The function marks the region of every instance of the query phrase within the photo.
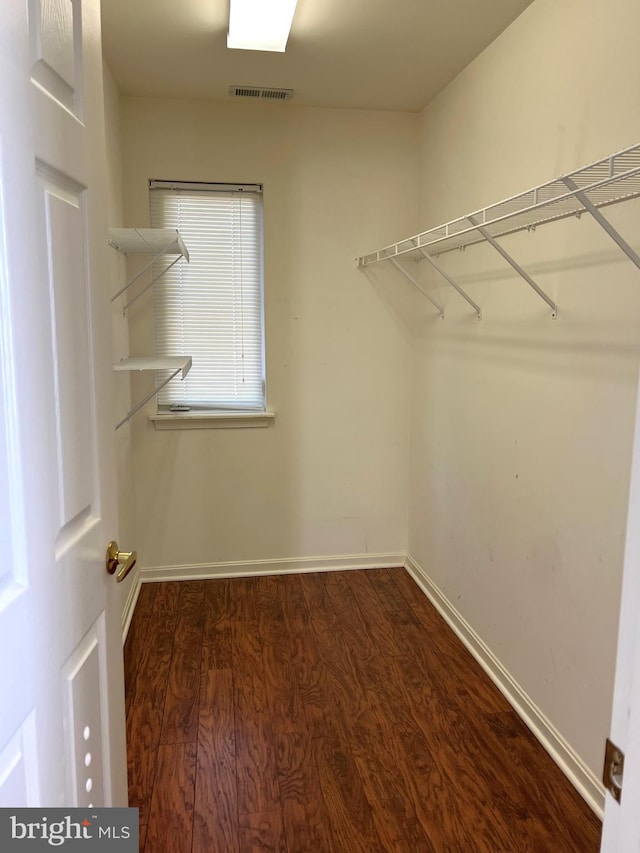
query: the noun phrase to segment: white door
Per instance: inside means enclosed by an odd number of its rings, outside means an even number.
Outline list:
[[[611,730],[611,740],[625,755],[624,780],[620,804],[607,792],[601,850],[605,853],[628,853],[640,851],[640,595],[640,396],[639,392],[636,416],[623,580]]]
[[[120,613],[112,605],[116,581],[104,571],[107,541],[117,535],[112,441],[110,327],[106,276],[107,228],[99,0],[1,0],[0,35],[0,404],[0,805],[89,806],[126,805],[126,774]]]

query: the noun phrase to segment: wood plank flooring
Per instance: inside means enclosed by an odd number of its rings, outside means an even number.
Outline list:
[[[599,849],[600,823],[403,569],[148,584],[143,585],[125,647],[125,663],[130,805],[140,809],[141,851],[148,853],[378,853],[383,850],[404,853],[594,853]]]

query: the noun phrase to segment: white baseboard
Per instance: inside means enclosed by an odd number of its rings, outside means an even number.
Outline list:
[[[310,558],[290,558],[275,560],[241,561],[175,566],[145,567],[140,570],[141,582],[206,579],[288,574],[366,569],[404,567],[406,555],[401,553],[393,554],[386,554],[368,554]]]
[[[406,569],[448,624],[464,644],[542,745],[596,814],[603,819],[605,794],[603,785],[541,711],[513,677],[423,569],[408,555],[404,564]]]
[[[140,591],[141,583],[140,571],[136,567],[134,570],[135,573],[131,583],[129,593],[123,609],[122,618],[122,641],[124,646]]]

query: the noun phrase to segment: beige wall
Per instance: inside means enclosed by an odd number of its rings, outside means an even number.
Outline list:
[[[640,273],[587,216],[504,239],[503,243],[559,304],[559,319],[551,321],[549,309],[488,245],[441,257],[442,263],[483,307],[484,318],[480,323],[459,296],[421,268],[420,275],[447,304],[447,318],[440,322],[427,302],[418,302],[413,389],[409,551],[598,777],[610,715],[633,422],[640,347]],[[635,143],[640,139],[640,61],[635,38],[640,28],[640,6],[633,0],[603,4],[597,0],[538,0],[422,113],[420,228],[430,227],[497,201]],[[638,250],[639,201],[606,212]]]
[[[411,336],[397,315],[407,309],[406,295],[357,271],[352,259],[389,236],[412,228],[418,215],[415,170],[418,158],[418,116],[412,115],[297,108],[293,105],[167,101],[123,98],[123,140],[126,225],[148,225],[148,178],[264,183],[267,397],[277,419],[270,429],[156,431],[143,412],[132,421],[137,529],[136,540],[142,566],[151,567],[324,556],[403,553],[406,547]],[[131,350],[133,355],[153,352],[151,299],[144,296],[130,311]]]

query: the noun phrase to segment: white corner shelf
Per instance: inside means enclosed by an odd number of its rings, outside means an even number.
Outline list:
[[[148,394],[131,408],[127,414],[116,426],[116,430],[129,421],[132,416],[174,378],[181,373],[184,380],[192,365],[192,358],[188,356],[175,356],[173,357],[140,357],[124,359],[113,364],[114,371],[170,371],[170,375],[166,377]]]
[[[420,284],[399,264],[398,258],[405,257],[428,261],[469,303],[480,317],[480,308],[455,283],[434,259],[441,254],[485,242],[493,246],[503,257],[552,309],[552,317],[557,317],[557,306],[537,285],[496,240],[501,237],[526,230],[532,230],[541,225],[588,212],[639,269],[640,257],[636,252],[600,212],[601,208],[640,197],[640,145],[635,145],[594,163],[500,202],[357,258],[358,267],[364,268],[372,264],[389,261],[427,297]],[[442,315],[444,310],[427,296]]]
[[[183,256],[189,261],[189,254],[178,231],[174,229],[150,228],[109,228],[109,244],[125,255],[132,254],[175,254]]]
[[[109,228],[109,244],[123,255],[152,255],[150,262],[111,297],[112,303],[126,291],[160,258],[164,256],[175,256],[172,262],[146,285],[138,294],[123,306],[125,310],[131,305],[163,275],[182,258],[189,262],[190,256],[178,230],[157,228]]]
[[[113,364],[114,371],[146,371],[169,370],[175,370],[176,374],[182,371],[182,378],[185,378],[192,366],[192,358],[189,356],[177,356],[159,357],[154,356],[150,357],[135,357],[124,359]]]

